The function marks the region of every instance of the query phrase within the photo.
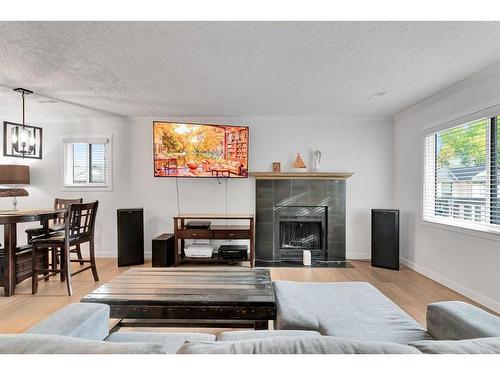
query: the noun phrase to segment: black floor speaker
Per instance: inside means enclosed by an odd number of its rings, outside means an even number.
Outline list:
[[[165,234],[165,233],[157,237],[152,240],[152,267],[170,267],[175,265],[175,238],[173,234]]]
[[[399,270],[399,210],[391,209],[372,209],[371,224],[371,266]]]
[[[132,209],[117,209],[117,224],[118,246],[118,267],[144,264],[144,233],[143,208],[134,208]]]

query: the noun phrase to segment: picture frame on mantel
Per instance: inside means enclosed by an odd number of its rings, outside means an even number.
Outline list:
[[[272,169],[273,173],[280,173],[281,171],[281,163],[279,162],[273,162],[272,165]]]

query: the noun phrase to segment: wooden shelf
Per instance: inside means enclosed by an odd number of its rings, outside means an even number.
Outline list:
[[[282,172],[278,173],[270,172],[250,172],[249,175],[254,177],[257,179],[346,179],[350,177],[355,173],[351,172]]]
[[[227,264],[245,261],[249,262],[252,268],[254,264],[254,217],[250,215],[238,215],[232,214],[228,215],[214,214],[182,214],[174,217],[175,255],[175,265],[183,263]],[[222,259],[216,254],[210,258],[200,258],[186,257],[184,252],[185,244],[185,240],[197,240],[195,239],[222,240],[249,240],[249,255],[247,260]],[[241,224],[237,225],[233,224],[215,224],[206,229],[186,228],[186,222],[190,219],[230,220],[240,220],[247,221],[247,224]]]
[[[250,230],[250,225],[220,225],[216,224],[218,225],[210,225],[210,230],[220,231],[243,230]]]
[[[237,214],[227,214],[229,215],[221,214],[182,214],[172,217],[175,219],[207,219],[222,220],[229,219],[227,220],[235,219],[239,219],[243,220],[244,219],[248,220],[253,219],[253,215]]]
[[[179,264],[186,263],[201,263],[218,264],[216,263],[223,264],[231,264],[243,262],[248,262],[248,259],[219,259],[218,254],[214,254],[211,258],[193,257],[184,257],[180,259]]]

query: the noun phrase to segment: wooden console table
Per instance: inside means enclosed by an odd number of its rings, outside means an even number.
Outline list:
[[[175,266],[184,263],[204,263],[223,264],[234,263],[236,260],[225,259],[221,259],[217,256],[210,258],[190,258],[185,256],[184,249],[186,239],[203,239],[226,240],[249,240],[249,256],[247,261],[250,263],[250,267],[254,266],[255,253],[254,246],[254,217],[247,215],[218,215],[214,214],[210,215],[185,214],[174,217],[175,255]],[[207,229],[195,229],[185,228],[186,220],[217,220],[246,221],[246,224],[240,225],[223,225],[213,224]]]

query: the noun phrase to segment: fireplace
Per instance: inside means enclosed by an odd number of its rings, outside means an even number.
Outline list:
[[[324,260],[327,256],[326,252],[327,226],[327,206],[278,206],[274,208],[275,224],[273,237],[275,239],[273,259],[278,260],[301,260],[303,256],[303,250],[310,250],[313,259]]]
[[[265,266],[280,266],[280,264],[302,264],[304,250],[311,251],[313,264],[341,261],[345,261],[345,237],[346,179],[306,178],[308,177],[288,179],[279,176],[275,179],[264,178],[256,180],[256,194],[255,249],[256,263]]]

